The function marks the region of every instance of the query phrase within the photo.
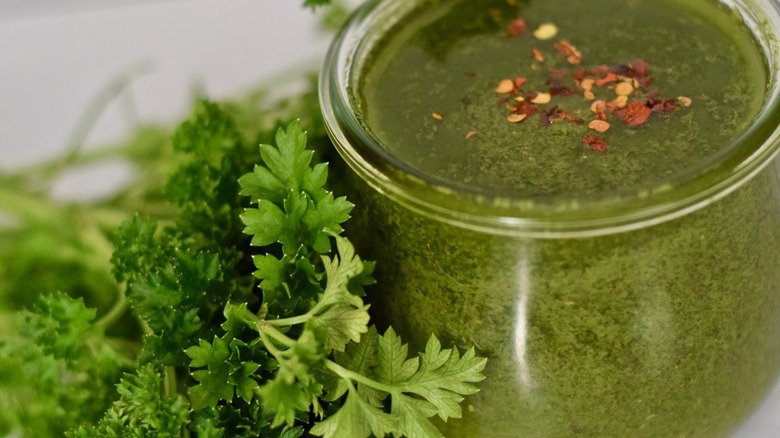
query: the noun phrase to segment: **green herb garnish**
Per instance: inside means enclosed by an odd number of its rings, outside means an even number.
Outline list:
[[[462,354],[456,349],[444,349],[433,335],[421,356],[410,358],[406,346],[391,328],[381,335],[370,323],[369,308],[363,301],[364,287],[372,283],[373,263],[362,261],[342,231],[353,204],[327,190],[328,166],[306,148],[307,137],[297,120],[277,129],[274,143],[252,148],[232,116],[216,104],[204,100],[172,136],[173,154],[161,154],[163,161],[175,163],[166,184],[144,188],[142,199],[161,192],[172,205],[164,209],[162,200],[150,203],[165,214],[137,214],[114,231],[110,270],[118,286],[110,290],[116,302],[105,307],[88,292],[86,298],[107,310],[99,312],[65,293],[42,295],[20,321],[21,333],[0,345],[0,361],[5,368],[0,431],[25,436],[155,436],[244,436],[297,437],[307,433],[322,437],[413,436],[441,436],[429,418],[437,415],[443,420],[460,417],[463,396],[475,393],[486,361],[471,349]],[[82,206],[78,217],[106,214],[108,206]],[[130,199],[132,190],[108,203],[115,208]],[[92,240],[101,240],[101,227],[94,227]],[[76,272],[86,282],[90,273]],[[110,266],[101,259],[102,273]],[[21,215],[31,223],[38,219]]]

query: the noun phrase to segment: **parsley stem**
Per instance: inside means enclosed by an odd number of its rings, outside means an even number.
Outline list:
[[[371,387],[375,389],[389,393],[394,393],[398,392],[398,388],[373,380],[363,375],[350,370],[343,367],[332,360],[326,359],[325,364],[326,368],[333,372],[341,378],[349,381],[353,380],[357,382]]]
[[[283,345],[287,347],[292,347],[295,345],[295,341],[287,336],[271,325],[269,321],[262,320],[256,323],[256,327],[261,336],[265,336],[262,343],[266,344],[266,348],[273,347],[268,341],[270,341],[269,336]]]
[[[312,316],[310,311],[305,314],[292,317],[279,319],[269,320],[264,321],[268,324],[272,326],[290,326],[298,324],[302,324],[308,322]]]
[[[95,328],[103,332],[121,317],[129,309],[130,303],[125,294],[125,289],[123,285],[119,290],[118,296],[116,301],[112,308],[97,321],[94,323]]]
[[[164,395],[166,399],[172,398],[177,394],[178,390],[177,378],[176,373],[175,367],[171,366],[166,366],[164,370]]]

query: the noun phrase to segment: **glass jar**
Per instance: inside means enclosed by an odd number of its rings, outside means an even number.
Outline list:
[[[347,196],[357,205],[348,228],[364,258],[376,260],[378,284],[368,294],[379,324],[390,324],[415,348],[421,348],[432,332],[446,345],[473,346],[490,359],[478,394],[467,397],[463,418],[439,425],[446,437],[622,437],[721,436],[731,431],[751,412],[776,380],[780,366],[780,133],[779,45],[780,5],[776,0],[722,1],[741,15],[764,49],[769,79],[761,114],[743,135],[709,159],[652,187],[620,193],[540,200],[501,197],[444,183],[392,157],[364,123],[356,91],[369,52],[395,22],[421,3],[413,0],[369,1],[350,20],[334,42],[321,77],[321,101],[328,130],[348,169],[345,173]]]

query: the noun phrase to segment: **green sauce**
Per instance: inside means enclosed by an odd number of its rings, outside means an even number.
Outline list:
[[[378,285],[369,293],[376,319],[392,326],[419,349],[432,332],[449,345],[474,346],[489,359],[481,392],[467,399],[463,419],[440,425],[446,437],[714,437],[727,435],[757,404],[776,378],[780,363],[780,167],[777,159],[734,192],[696,211],[661,224],[597,237],[545,238],[508,237],[462,228],[411,210],[353,174],[346,188],[357,206],[348,230],[366,258],[376,260]],[[363,120],[389,154],[416,171],[448,185],[516,199],[550,199],[655,187],[727,149],[759,114],[767,86],[767,71],[758,44],[740,20],[714,0],[610,0],[459,1],[429,1],[389,30],[373,50],[356,90]],[[637,127],[609,114],[610,129],[601,135],[610,146],[603,153],[581,142],[592,129],[564,120],[542,127],[537,116],[512,124],[495,86],[503,78],[528,77],[528,90],[543,88],[548,70],[631,63],[639,57],[647,62],[654,81],[643,93],[655,90],[665,99],[689,96],[693,105],[653,115]],[[589,121],[588,104],[579,87],[577,96],[555,96],[551,103]],[[563,38],[583,52],[581,66],[572,65],[551,46]],[[543,22],[555,22],[560,34],[544,42],[533,37],[534,29]],[[506,27],[519,16],[529,24],[527,34],[508,37]],[[546,61],[533,71],[532,49],[542,50]],[[615,93],[608,85],[596,93]]]
[[[775,380],[780,362],[780,167],[776,166],[722,201],[683,218],[644,230],[595,238],[555,240],[514,239],[464,230],[418,215],[378,194],[357,179],[350,194],[357,206],[350,227],[363,255],[377,262],[377,285],[369,292],[376,318],[391,325],[420,350],[430,333],[436,333],[445,345],[472,346],[488,358],[487,379],[479,384],[481,391],[465,401],[475,408],[461,420],[452,420],[442,429],[446,437],[555,437],[633,437],[725,437],[758,403]]]
[[[748,127],[760,109],[766,85],[766,69],[757,43],[739,19],[713,1],[629,0],[572,1],[566,0],[520,1],[512,8],[505,1],[435,1],[400,22],[373,52],[373,59],[361,77],[362,109],[368,125],[393,156],[426,174],[450,184],[480,189],[488,193],[527,197],[595,193],[652,184],[684,170],[721,150]],[[610,130],[603,134],[564,120],[541,127],[538,114],[520,123],[508,123],[505,97],[494,91],[500,79],[522,77],[529,80],[520,89],[525,92],[547,92],[551,71],[561,70],[563,84],[577,91],[576,95],[554,96],[549,104],[537,105],[541,111],[556,106],[587,122],[596,118],[571,73],[604,65],[628,64],[639,58],[647,62],[652,81],[643,92],[633,93],[632,100],[643,102],[646,95],[655,91],[662,99],[690,98],[693,105],[652,117],[642,126],[630,126],[609,113]],[[581,51],[582,63],[573,66],[553,46],[564,39]],[[594,152],[581,141],[588,133],[598,134],[610,145],[605,153]],[[560,31],[552,40],[538,40],[532,33],[541,23],[554,23]],[[528,24],[527,33],[508,37],[506,27],[519,16]],[[596,99],[614,100],[614,82],[595,89]],[[533,48],[544,55],[542,63],[533,59]]]

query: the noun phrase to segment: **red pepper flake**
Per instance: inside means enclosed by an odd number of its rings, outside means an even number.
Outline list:
[[[567,87],[563,79],[555,77],[546,80],[545,85],[549,86],[549,91],[551,95],[556,96],[568,96],[577,94],[577,92],[574,88]]]
[[[634,73],[632,68],[626,64],[616,64],[609,67],[609,71],[619,76],[628,77],[633,77]]]
[[[623,121],[627,124],[633,126],[643,125],[652,113],[651,109],[639,102],[630,102],[624,109],[619,112],[623,113]]]
[[[572,88],[564,86],[560,86],[562,87],[550,87],[549,89],[549,93],[554,96],[569,96],[573,95],[578,94],[576,90]]]
[[[554,47],[558,52],[567,57],[567,61],[571,64],[580,64],[582,60],[580,51],[576,47],[572,45],[566,40],[562,40],[555,43]]]
[[[526,117],[530,117],[537,113],[538,107],[526,101],[525,101],[515,103],[514,112],[518,114],[526,115]]]
[[[637,59],[628,64],[617,64],[609,67],[609,71],[619,76],[635,80],[637,84],[642,86],[643,88],[647,88],[652,82],[652,78],[647,73],[649,66],[643,59]]]
[[[565,120],[570,121],[577,124],[584,124],[585,120],[581,118],[572,115],[566,111],[558,109],[558,115],[561,119]]]
[[[643,77],[647,76],[647,71],[650,65],[642,59],[637,59],[631,62],[631,66],[636,74],[637,77]]]
[[[558,107],[556,107],[545,110],[540,111],[540,117],[539,124],[542,126],[551,126],[554,121],[554,114]]]
[[[610,69],[609,66],[605,65],[606,64],[602,64],[598,66],[591,69],[591,75],[595,77],[603,76],[608,74]]]
[[[526,22],[522,19],[518,18],[511,22],[507,27],[506,32],[509,37],[513,37],[521,35],[527,32],[528,28]]]
[[[606,151],[608,146],[606,142],[600,137],[594,134],[590,134],[583,138],[582,143],[589,145],[591,149],[598,152],[602,152],[602,153]]]
[[[653,82],[653,77],[649,76],[645,76],[647,77],[636,78],[637,81],[641,88],[647,89]]]
[[[607,108],[605,100],[597,100],[592,103],[590,108],[592,112],[594,112],[599,120],[606,120],[606,108]]]
[[[550,78],[559,79],[563,80],[567,74],[567,71],[563,69],[549,68],[548,71]]]
[[[679,109],[675,101],[671,99],[667,100],[660,100],[653,97],[647,98],[646,105],[653,113],[667,113]]]
[[[514,81],[515,88],[518,89],[522,87],[527,81],[527,78],[523,77],[516,77]]]
[[[583,119],[575,117],[566,111],[562,110],[556,106],[546,110],[543,110],[540,114],[540,125],[545,126],[549,126],[556,121],[561,120],[567,120],[573,122],[577,124],[584,124],[585,122]]]
[[[620,81],[620,76],[614,73],[610,72],[609,71],[606,75],[600,78],[595,80],[595,85],[600,87],[606,84]]]
[[[582,69],[576,71],[571,74],[573,78],[579,82],[583,81],[586,78],[587,74],[586,70]]]
[[[465,138],[468,139],[472,138],[478,132],[475,130],[471,130],[466,134]]]
[[[534,48],[532,51],[533,51],[533,56],[536,61],[540,62],[544,62],[544,56],[539,50]]]

